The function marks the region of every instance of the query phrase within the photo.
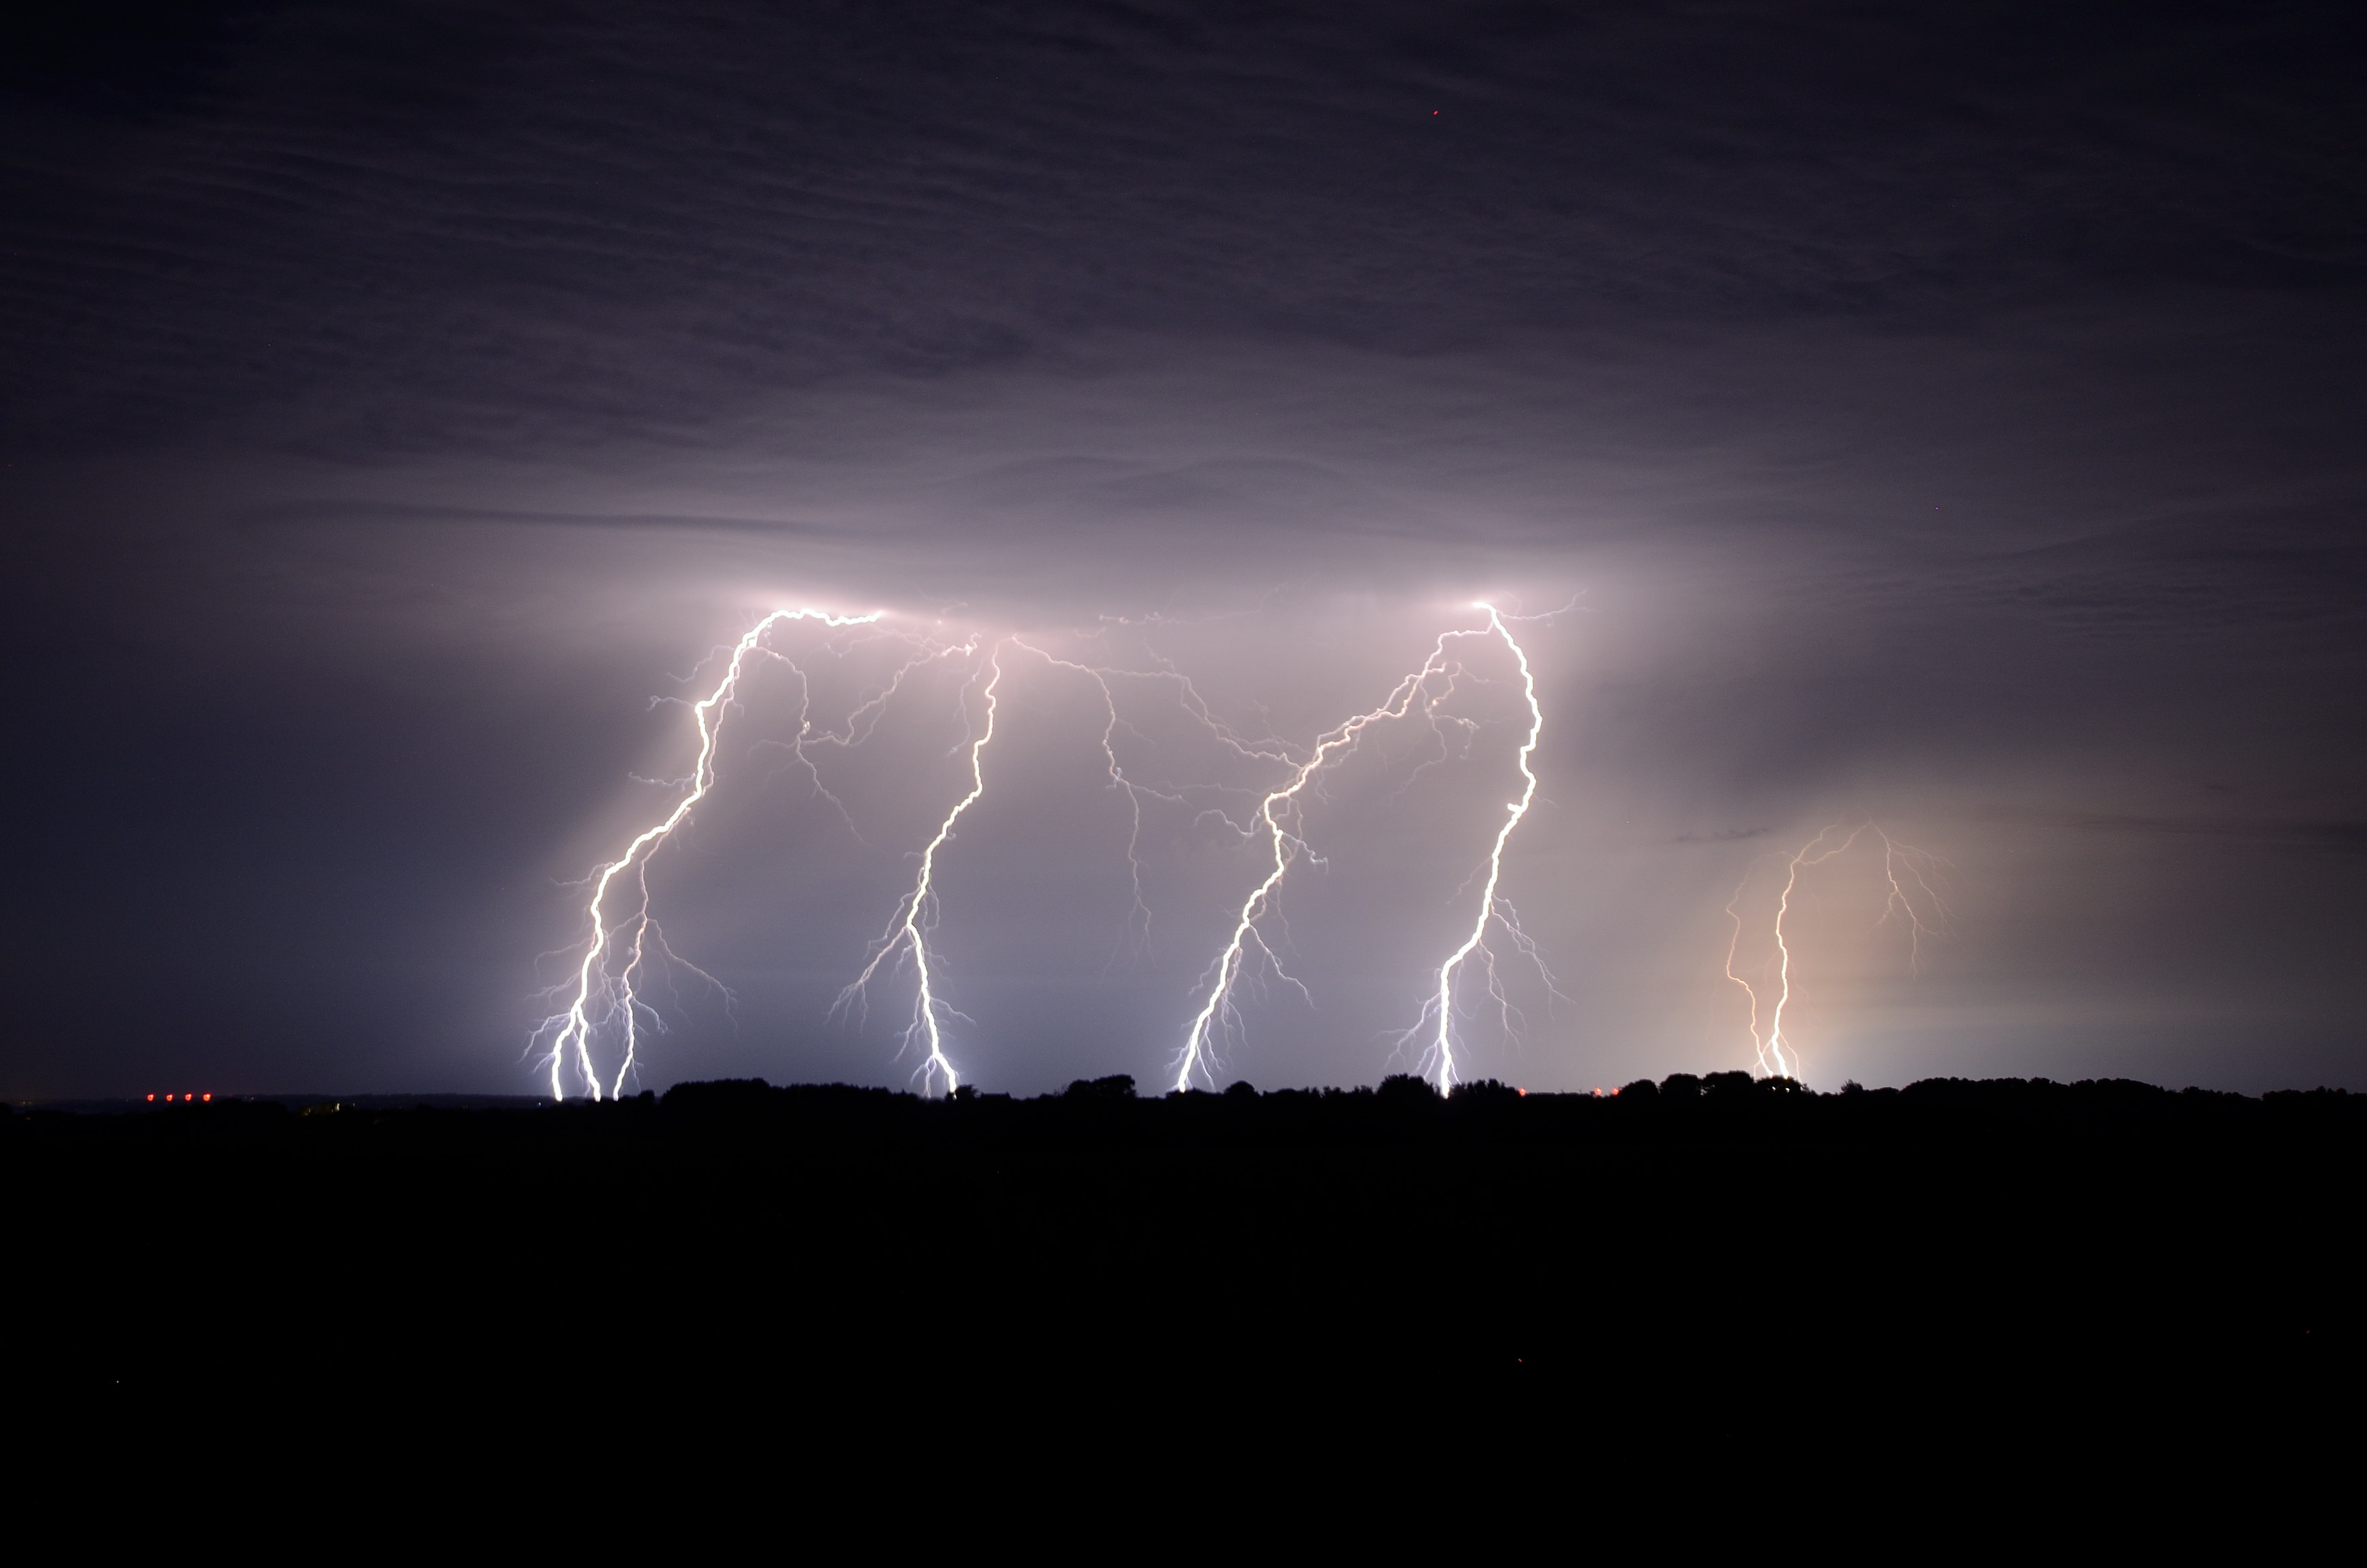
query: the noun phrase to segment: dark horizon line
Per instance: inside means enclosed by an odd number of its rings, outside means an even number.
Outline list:
[[[2124,1076],[2079,1078],[1932,1076],[1899,1085],[1867,1088],[1852,1081],[1821,1091],[1790,1078],[1727,1070],[1640,1079],[1611,1089],[1528,1090],[1490,1078],[1460,1083],[1443,1096],[1427,1081],[1408,1074],[1389,1074],[1375,1085],[1308,1086],[1261,1090],[1242,1080],[1221,1091],[1194,1088],[1139,1095],[1129,1074],[1073,1081],[1063,1088],[1028,1096],[961,1087],[949,1098],[902,1088],[835,1080],[775,1085],[761,1077],[685,1080],[661,1090],[599,1098],[450,1092],[336,1094],[280,1092],[209,1095],[202,1100],[138,1096],[85,1096],[0,1100],[0,1114],[28,1113],[104,1115],[204,1109],[213,1105],[277,1105],[291,1110],[483,1110],[574,1109],[664,1102],[684,1090],[693,1096],[736,1091],[793,1095],[836,1092],[925,1103],[1039,1103],[1075,1100],[1189,1101],[1292,1096],[1329,1101],[1426,1090],[1433,1101],[1489,1095],[1553,1100],[1613,1100],[1641,1091],[1643,1096],[1711,1099],[1730,1093],[1822,1099],[1934,1092],[2026,1089],[2096,1089],[2257,1102],[2285,1096],[2351,1096],[2348,1088],[2325,1085],[2267,1089],[2254,1095],[2188,1085],[2178,1088]]]

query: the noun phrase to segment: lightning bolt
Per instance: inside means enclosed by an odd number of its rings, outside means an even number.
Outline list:
[[[1044,660],[1050,666],[1080,673],[1093,683],[1102,699],[1105,720],[1099,742],[1111,788],[1125,792],[1131,815],[1127,854],[1132,900],[1118,938],[1118,950],[1138,952],[1148,949],[1151,914],[1144,896],[1139,849],[1145,796],[1178,804],[1188,804],[1183,796],[1149,788],[1128,778],[1116,754],[1115,737],[1121,722],[1116,697],[1109,682],[1112,676],[1138,676],[1138,672],[1104,669],[1061,658],[1014,637],[1012,644]]]
[[[937,1001],[926,940],[935,923],[937,903],[934,884],[936,852],[952,838],[957,822],[985,792],[981,754],[993,736],[997,713],[997,690],[1002,676],[999,644],[988,652],[986,665],[991,674],[982,691],[986,720],[969,745],[970,790],[949,811],[921,855],[919,869],[912,888],[900,902],[864,970],[840,994],[832,1007],[833,1014],[867,1005],[867,986],[892,954],[900,967],[908,953],[916,974],[915,1012],[903,1035],[906,1050],[926,1041],[926,1053],[915,1074],[926,1095],[940,1078],[946,1096],[958,1086],[958,1073],[945,1052],[940,1011],[949,1017],[964,1017]]]
[[[1541,736],[1543,715],[1529,659],[1494,605],[1482,601],[1474,606],[1488,612],[1488,631],[1451,633],[1457,636],[1492,635],[1501,637],[1517,662],[1531,723],[1516,759],[1524,784],[1519,801],[1505,803],[1506,815],[1490,847],[1478,914],[1468,936],[1438,967],[1436,991],[1425,1003],[1421,1018],[1399,1043],[1406,1043],[1434,1017],[1435,1032],[1419,1066],[1423,1076],[1433,1079],[1441,1093],[1450,1090],[1456,1079],[1453,1035],[1453,989],[1456,972],[1476,952],[1481,955],[1489,996],[1503,1012],[1508,1028],[1513,1024],[1511,1002],[1499,983],[1493,952],[1486,947],[1485,937],[1490,920],[1502,922],[1519,951],[1544,972],[1550,997],[1562,1000],[1535,945],[1522,928],[1512,905],[1498,897],[1505,846],[1535,801],[1538,782],[1529,762]]]
[[[1195,1073],[1206,1073],[1213,1086],[1212,1055],[1217,1036],[1237,1029],[1240,1022],[1232,999],[1251,946],[1254,945],[1281,978],[1305,993],[1305,987],[1288,976],[1256,928],[1277,888],[1307,844],[1295,829],[1299,821],[1298,794],[1335,755],[1353,748],[1364,731],[1377,722],[1401,717],[1432,676],[1445,671],[1444,653],[1448,634],[1442,634],[1420,670],[1401,680],[1384,703],[1321,735],[1309,756],[1297,764],[1290,782],[1264,796],[1258,816],[1272,841],[1273,868],[1242,902],[1228,943],[1202,977],[1209,985],[1207,998],[1194,1019],[1176,1065],[1175,1089],[1189,1090]]]
[[[865,842],[842,801],[823,784],[819,768],[806,748],[816,745],[851,751],[875,730],[884,709],[914,670],[939,658],[976,653],[976,639],[965,643],[941,646],[929,640],[896,634],[917,651],[893,672],[885,685],[865,696],[849,712],[843,728],[816,730],[811,720],[811,682],[806,669],[767,646],[753,651],[780,662],[799,682],[798,732],[795,739],[787,743],[768,741],[753,749],[775,748],[788,750],[793,762],[804,767],[812,793],[829,801],[848,831],[859,844]]]
[[[1778,898],[1772,934],[1777,957],[1772,983],[1773,1001],[1763,1035],[1761,1027],[1761,998],[1758,988],[1735,968],[1745,920],[1738,908],[1750,881],[1749,871],[1725,909],[1734,926],[1725,970],[1727,977],[1744,990],[1750,1001],[1750,1030],[1761,1074],[1798,1078],[1801,1061],[1795,1049],[1787,1058],[1782,1015],[1790,998],[1792,955],[1784,929],[1802,869],[1818,867],[1840,857],[1868,835],[1881,845],[1888,896],[1873,929],[1897,919],[1909,935],[1910,973],[1920,969],[1920,940],[1942,929],[1947,909],[1931,881],[1940,861],[1923,850],[1899,844],[1870,821],[1844,833],[1838,824],[1829,826],[1785,858],[1784,880]],[[1917,906],[1918,894],[1931,912],[1929,919]]]
[[[548,1063],[553,1098],[566,1098],[566,1076],[572,1068],[592,1099],[603,1097],[602,1081],[590,1051],[595,1025],[621,1020],[625,1052],[608,1094],[617,1094],[635,1065],[639,1039],[637,1015],[645,1009],[634,988],[651,926],[646,873],[648,859],[710,790],[715,779],[714,761],[723,710],[738,687],[747,660],[777,624],[812,619],[832,629],[877,624],[884,611],[847,618],[803,608],[769,612],[732,647],[722,678],[708,696],[692,706],[700,743],[687,791],[665,818],[635,837],[619,857],[594,873],[586,911],[592,937],[576,972],[575,993],[565,1011],[544,1020],[531,1037],[535,1042],[552,1036]],[[633,933],[630,955],[621,972],[610,975],[606,962],[613,934],[605,915],[610,884],[629,869],[640,896],[635,911],[617,929],[629,926]]]
[[[1265,795],[1256,818],[1272,844],[1272,866],[1239,907],[1229,941],[1202,976],[1208,992],[1175,1062],[1175,1088],[1189,1089],[1197,1073],[1213,1085],[1215,1048],[1236,1034],[1242,1023],[1233,1000],[1253,951],[1280,980],[1307,995],[1306,987],[1286,972],[1259,929],[1290,869],[1303,856],[1313,858],[1301,831],[1303,791],[1321,791],[1319,774],[1329,764],[1353,749],[1374,724],[1407,718],[1420,699],[1421,718],[1434,729],[1442,720],[1438,706],[1454,692],[1458,668],[1446,655],[1451,642],[1468,638],[1501,637],[1518,662],[1532,723],[1518,757],[1525,786],[1520,801],[1510,804],[1490,852],[1480,916],[1473,935],[1441,965],[1439,994],[1424,1006],[1421,1022],[1399,1040],[1400,1046],[1421,1030],[1434,1008],[1440,1013],[1439,1030],[1423,1067],[1438,1074],[1442,1087],[1452,1084],[1454,1070],[1448,1009],[1455,971],[1478,949],[1490,915],[1503,920],[1523,955],[1539,957],[1508,903],[1497,897],[1504,845],[1534,800],[1537,782],[1528,765],[1543,724],[1527,656],[1494,607],[1482,603],[1489,623],[1484,630],[1451,630],[1440,634],[1421,668],[1402,678],[1384,703],[1324,733],[1285,784]],[[1488,955],[1491,994],[1509,1009],[1509,1002],[1495,983],[1492,955]],[[1432,682],[1443,676],[1446,689],[1432,695]]]
[[[1490,920],[1502,925],[1517,950],[1545,972],[1549,995],[1563,1000],[1501,887],[1505,846],[1535,799],[1538,781],[1530,765],[1544,722],[1532,667],[1507,619],[1486,602],[1487,626],[1440,632],[1420,667],[1399,680],[1383,703],[1319,735],[1309,750],[1281,740],[1250,740],[1217,717],[1188,677],[1152,650],[1153,669],[1104,667],[1058,655],[1014,635],[954,642],[883,629],[825,651],[892,637],[912,650],[883,684],[866,691],[836,726],[817,722],[813,678],[767,639],[784,623],[808,621],[833,630],[877,628],[885,612],[845,617],[809,608],[773,610],[732,646],[715,687],[691,706],[699,741],[696,761],[673,810],[587,878],[589,940],[575,968],[572,998],[533,1031],[559,1099],[575,1084],[595,1099],[619,1094],[637,1067],[643,1019],[662,1032],[664,1017],[643,997],[647,976],[686,971],[733,1001],[721,981],[673,952],[652,915],[649,868],[660,848],[715,788],[722,725],[753,660],[777,662],[798,679],[795,739],[749,748],[780,748],[859,841],[846,805],[827,788],[810,747],[852,748],[875,733],[885,710],[914,671],[939,658],[976,658],[959,700],[966,717],[975,690],[984,711],[968,739],[968,786],[919,852],[917,871],[855,976],[832,1004],[831,1014],[867,1013],[873,983],[912,963],[916,987],[902,1047],[922,1056],[914,1074],[923,1094],[954,1092],[961,1078],[946,1048],[949,1022],[968,1019],[939,995],[939,966],[930,947],[938,921],[937,857],[985,791],[984,754],[995,737],[1008,649],[1091,680],[1101,700],[1100,752],[1109,787],[1126,793],[1131,816],[1127,854],[1131,898],[1119,948],[1147,949],[1152,915],[1145,895],[1141,840],[1148,801],[1218,816],[1247,843],[1267,837],[1272,864],[1236,911],[1229,941],[1201,977],[1206,992],[1173,1067],[1178,1089],[1213,1076],[1216,1050],[1242,1027],[1235,999],[1253,960],[1311,1002],[1306,986],[1286,971],[1263,929],[1292,866],[1315,857],[1303,831],[1307,798],[1324,799],[1324,774],[1377,724],[1412,718],[1428,724],[1439,744],[1414,775],[1455,755],[1446,727],[1453,727],[1467,756],[1478,722],[1442,712],[1467,672],[1448,653],[1460,639],[1501,639],[1517,664],[1531,722],[1517,758],[1524,787],[1500,825],[1488,855],[1474,928],[1438,968],[1436,993],[1402,1044],[1435,1019],[1438,1028],[1421,1065],[1445,1089],[1455,1081],[1452,1010],[1458,972],[1477,958],[1509,1030],[1519,1032],[1486,938]],[[1148,739],[1125,718],[1121,682],[1170,687],[1182,713],[1238,761],[1282,765],[1286,776],[1275,788],[1147,781],[1129,772],[1120,751],[1120,730]],[[622,1045],[612,1078],[595,1063],[595,1035]],[[1256,813],[1240,821],[1226,796],[1260,797]],[[633,899],[620,919],[611,911],[621,886]]]

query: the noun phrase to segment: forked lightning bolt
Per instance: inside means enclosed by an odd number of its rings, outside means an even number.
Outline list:
[[[1511,1003],[1497,979],[1494,953],[1486,947],[1485,937],[1490,921],[1501,921],[1521,952],[1544,972],[1549,994],[1559,996],[1535,945],[1526,936],[1511,903],[1498,898],[1505,846],[1535,801],[1538,782],[1529,762],[1542,734],[1543,712],[1536,697],[1535,676],[1526,654],[1494,606],[1483,602],[1475,607],[1488,611],[1490,634],[1501,636],[1518,664],[1531,727],[1516,756],[1523,786],[1519,801],[1509,802],[1486,861],[1486,875],[1477,915],[1469,934],[1438,968],[1436,991],[1426,1004],[1417,1031],[1434,1016],[1435,1031],[1419,1068],[1444,1094],[1455,1085],[1456,1068],[1452,1033],[1454,983],[1457,970],[1476,953],[1480,954],[1489,994],[1511,1023]]]
[[[1127,855],[1132,900],[1118,938],[1118,949],[1138,951],[1148,948],[1151,914],[1144,896],[1139,846],[1143,823],[1142,803],[1145,796],[1179,804],[1186,803],[1181,795],[1150,789],[1127,777],[1116,753],[1115,736],[1121,723],[1116,696],[1109,683],[1112,676],[1131,676],[1137,672],[1104,669],[1058,657],[1014,637],[1012,644],[1044,660],[1052,667],[1077,672],[1093,682],[1101,697],[1105,719],[1099,742],[1111,788],[1124,791],[1131,812]]]
[[[982,692],[986,719],[969,744],[970,789],[946,816],[921,856],[919,870],[911,892],[901,901],[863,971],[841,993],[832,1011],[864,1006],[869,983],[892,954],[900,966],[908,953],[916,973],[916,989],[913,1019],[903,1033],[908,1049],[925,1040],[926,1053],[915,1074],[925,1095],[942,1080],[942,1092],[949,1096],[958,1085],[958,1073],[945,1052],[940,1011],[952,1017],[962,1016],[942,1006],[934,993],[927,940],[934,925],[937,904],[934,883],[936,852],[952,837],[957,822],[984,793],[982,754],[993,736],[997,711],[997,689],[1002,676],[999,645],[988,652],[987,667],[991,674]]]
[[[1940,930],[1947,912],[1930,879],[1940,862],[1924,851],[1898,844],[1870,821],[1843,834],[1838,825],[1828,827],[1785,858],[1785,872],[1773,923],[1772,936],[1777,957],[1772,982],[1773,1000],[1762,1032],[1759,989],[1735,968],[1745,923],[1738,907],[1750,881],[1748,873],[1725,909],[1734,926],[1726,965],[1726,977],[1742,988],[1750,999],[1750,1032],[1761,1075],[1798,1078],[1801,1060],[1795,1048],[1787,1056],[1783,1017],[1790,994],[1792,953],[1784,930],[1802,869],[1832,861],[1869,834],[1881,845],[1888,894],[1875,927],[1894,919],[1901,920],[1910,938],[1910,973],[1920,965],[1920,940]],[[1919,896],[1930,914],[1917,908]]]
[[[1307,796],[1322,797],[1322,774],[1376,724],[1413,717],[1440,734],[1440,753],[1414,769],[1415,777],[1455,754],[1439,726],[1457,727],[1467,754],[1477,722],[1441,712],[1464,673],[1448,651],[1458,640],[1501,638],[1517,664],[1530,722],[1517,758],[1524,787],[1493,835],[1473,929],[1437,969],[1435,992],[1401,1046],[1435,1022],[1421,1066],[1444,1089],[1455,1083],[1454,999],[1458,972],[1477,958],[1510,1030],[1516,1012],[1497,980],[1495,956],[1485,940],[1490,921],[1501,922],[1522,954],[1545,965],[1500,890],[1505,845],[1535,800],[1538,782],[1530,765],[1544,722],[1530,662],[1501,614],[1485,603],[1486,627],[1441,632],[1421,667],[1401,679],[1383,704],[1322,734],[1306,753],[1282,741],[1248,741],[1213,714],[1188,677],[1154,654],[1157,669],[1104,668],[1058,656],[1015,636],[954,643],[884,628],[872,635],[901,640],[912,651],[883,686],[865,695],[835,727],[815,725],[812,686],[804,667],[765,641],[778,625],[803,620],[832,629],[877,626],[882,612],[845,617],[806,608],[769,613],[731,647],[720,681],[691,708],[699,737],[697,759],[675,807],[592,875],[585,915],[591,931],[566,1008],[538,1025],[554,1097],[565,1097],[573,1081],[594,1099],[620,1094],[638,1063],[641,1016],[662,1028],[661,1017],[640,994],[640,978],[654,959],[724,990],[719,981],[674,954],[651,915],[648,869],[656,852],[715,788],[720,732],[753,656],[781,663],[799,681],[795,740],[758,744],[785,750],[852,834],[855,826],[844,803],[827,789],[808,747],[852,748],[870,735],[910,674],[940,657],[979,658],[962,688],[964,714],[976,689],[984,711],[968,739],[968,785],[919,853],[917,872],[856,975],[832,1004],[832,1014],[866,1012],[873,983],[912,963],[916,988],[903,1044],[923,1057],[914,1074],[923,1093],[953,1093],[961,1076],[947,1051],[947,1023],[966,1017],[945,1001],[931,944],[937,922],[939,855],[986,789],[986,752],[995,738],[1006,651],[1017,649],[1093,682],[1104,719],[1098,743],[1110,788],[1126,791],[1130,817],[1127,856],[1132,901],[1120,934],[1120,948],[1146,951],[1150,922],[1140,850],[1146,800],[1219,817],[1246,843],[1268,836],[1272,864],[1235,913],[1229,942],[1202,977],[1206,993],[1173,1068],[1179,1090],[1213,1076],[1215,1049],[1241,1025],[1235,1000],[1253,958],[1304,996],[1308,989],[1286,971],[1261,929],[1292,866],[1313,857],[1302,829]],[[1283,766],[1287,775],[1246,822],[1200,802],[1241,791],[1228,784],[1148,783],[1128,773],[1118,750],[1120,682],[1171,687],[1182,712],[1238,761]],[[608,904],[620,877],[639,891],[629,914],[612,921]],[[611,1078],[595,1062],[595,1036],[618,1040],[620,1056]]]
[[[1238,1030],[1240,1021],[1234,999],[1253,952],[1280,979],[1306,994],[1306,988],[1285,971],[1259,929],[1291,867],[1309,850],[1301,830],[1303,795],[1327,765],[1353,749],[1364,733],[1377,723],[1406,718],[1422,698],[1422,718],[1435,725],[1438,704],[1454,690],[1455,667],[1447,658],[1448,645],[1461,639],[1501,635],[1519,663],[1532,722],[1519,757],[1525,786],[1521,801],[1510,804],[1490,852],[1481,915],[1474,933],[1441,967],[1439,994],[1424,1007],[1425,1023],[1432,1008],[1442,1008],[1438,1034],[1423,1070],[1437,1072],[1442,1087],[1452,1085],[1454,1070],[1448,1011],[1455,971],[1478,949],[1491,914],[1505,922],[1524,954],[1538,957],[1510,908],[1497,898],[1504,845],[1535,798],[1536,781],[1528,763],[1541,732],[1542,717],[1527,657],[1492,606],[1478,604],[1489,617],[1487,630],[1454,630],[1439,635],[1421,668],[1402,678],[1385,702],[1323,734],[1284,785],[1265,795],[1257,818],[1272,845],[1272,865],[1238,910],[1228,942],[1202,978],[1208,991],[1175,1062],[1175,1088],[1192,1088],[1195,1074],[1213,1085],[1216,1047]],[[1447,682],[1446,693],[1426,697],[1431,682],[1441,676]],[[1490,958],[1490,993],[1502,999],[1495,987]]]
[[[713,786],[722,708],[732,699],[747,659],[776,624],[811,619],[832,628],[875,624],[882,612],[849,617],[800,608],[770,612],[732,648],[722,678],[713,691],[693,706],[700,744],[688,790],[665,818],[633,839],[621,856],[595,872],[587,911],[592,937],[577,971],[575,993],[566,1010],[545,1020],[534,1032],[537,1041],[555,1032],[548,1062],[553,1098],[565,1098],[567,1075],[572,1068],[594,1100],[603,1096],[602,1080],[592,1056],[591,1037],[596,1025],[620,1020],[625,1043],[622,1059],[608,1094],[619,1094],[636,1062],[639,1000],[632,986],[644,955],[644,938],[651,933],[646,870],[649,856],[684,822]],[[629,869],[633,870],[640,899],[629,921],[634,932],[629,959],[621,972],[612,976],[606,966],[612,933],[606,917],[606,903],[612,881]]]

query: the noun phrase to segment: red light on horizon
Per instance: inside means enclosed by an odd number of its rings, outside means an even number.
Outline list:
[[[212,1096],[210,1092],[201,1096],[204,1102],[210,1103]]]
[[[147,1102],[153,1103],[156,1097],[153,1092],[146,1096]]]

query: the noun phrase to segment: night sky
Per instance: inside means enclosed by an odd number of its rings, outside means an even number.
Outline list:
[[[2367,61],[2343,7],[1150,5],[673,6],[102,6],[10,26],[0,61],[0,496],[13,729],[3,1093],[11,1097],[260,1091],[536,1093],[530,1034],[585,933],[579,880],[672,808],[697,746],[689,711],[726,647],[775,607],[884,612],[907,635],[1007,650],[984,794],[941,856],[935,962],[965,1081],[1025,1094],[1116,1072],[1162,1086],[1232,914],[1268,862],[1194,801],[1145,816],[1146,940],[1129,941],[1126,798],[1107,786],[1099,693],[1032,653],[1184,674],[1234,733],[1298,745],[1379,700],[1480,597],[1518,611],[1546,721],[1503,884],[1566,1001],[1493,937],[1523,1038],[1467,991],[1465,1072],[1554,1090],[1756,1064],[1726,909],[1772,906],[1782,858],[1828,826],[1867,824],[1929,854],[1946,915],[1914,954],[1862,848],[1801,875],[1788,1033],[1815,1087],[1959,1074],[2367,1088]],[[794,767],[795,680],[767,662],[724,727],[716,789],[650,870],[666,940],[734,995],[677,971],[633,1088],[730,1075],[906,1084],[895,983],[866,1021],[827,1018],[963,787],[980,688],[950,657],[900,690],[864,744],[819,762],[843,818]],[[1478,904],[1471,873],[1518,785],[1519,686],[1502,646],[1476,643],[1443,728],[1398,727],[1328,780],[1268,937],[1293,977],[1248,995],[1217,1083],[1373,1083]],[[1138,776],[1206,786],[1244,818],[1267,771],[1217,756],[1147,685],[1115,741]],[[792,631],[778,641],[842,714],[896,645]]]

